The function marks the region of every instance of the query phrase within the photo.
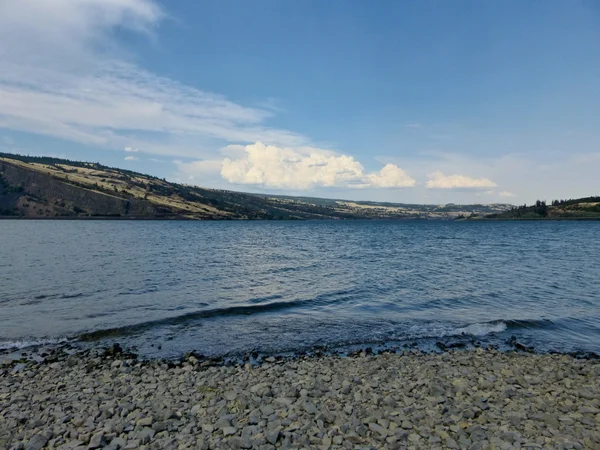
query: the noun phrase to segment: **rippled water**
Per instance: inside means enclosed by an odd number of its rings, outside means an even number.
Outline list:
[[[580,350],[600,352],[600,222],[445,222],[423,221],[234,222],[0,221],[0,349],[23,347],[36,342],[70,340],[94,345],[115,342],[136,347],[143,356],[177,357],[192,348],[206,355],[241,355],[251,351],[281,353],[321,346],[346,348],[353,345],[429,343],[442,339],[473,339],[500,344],[512,335],[540,350]]]

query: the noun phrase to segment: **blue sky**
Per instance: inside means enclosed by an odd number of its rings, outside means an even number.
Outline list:
[[[547,199],[593,195],[600,193],[600,4],[592,1],[317,1],[249,1],[57,0],[0,1],[0,150],[89,160],[149,173],[184,183],[246,191],[405,202],[444,203],[531,202],[538,198]]]

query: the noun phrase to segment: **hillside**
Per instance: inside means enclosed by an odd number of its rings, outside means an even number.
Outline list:
[[[548,206],[545,201],[537,201],[536,204],[530,206],[524,205],[519,207],[515,207],[507,211],[500,213],[496,213],[485,216],[486,219],[513,220],[600,220],[600,196],[594,196],[585,198],[566,200],[555,200]]]
[[[421,205],[369,202],[355,202],[343,200],[252,194],[204,188],[173,183],[151,176],[122,169],[112,168],[96,163],[72,161],[57,158],[24,156],[0,153],[0,217],[23,218],[95,218],[164,219],[226,220],[245,219],[369,219],[376,218],[399,219],[451,219],[462,215],[498,213],[510,209],[511,205]]]

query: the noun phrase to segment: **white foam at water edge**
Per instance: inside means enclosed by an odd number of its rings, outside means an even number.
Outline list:
[[[497,323],[477,323],[471,324],[465,327],[457,329],[457,334],[467,334],[475,336],[482,336],[493,333],[497,333],[505,331],[508,328],[504,322],[499,322]]]
[[[0,350],[18,350],[26,348],[31,347],[46,345],[54,345],[68,342],[68,338],[55,338],[51,339],[45,339],[35,340],[27,341],[29,340],[16,341],[12,341],[0,342]]]
[[[503,332],[508,328],[504,322],[484,323],[475,323],[462,327],[457,328],[447,324],[412,325],[408,330],[409,338],[439,338],[464,335],[480,336],[484,336],[489,334]]]

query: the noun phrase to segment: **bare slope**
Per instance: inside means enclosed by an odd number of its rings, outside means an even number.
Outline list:
[[[97,163],[81,162],[45,157],[33,157],[0,153],[0,217],[51,218],[80,218],[99,217],[110,218],[227,220],[240,219],[333,219],[381,218],[402,219],[412,218],[449,219],[462,215],[501,212],[510,209],[510,205],[419,205],[337,200],[300,197],[261,195],[203,188],[172,183],[162,179],[126,170],[107,167]]]

